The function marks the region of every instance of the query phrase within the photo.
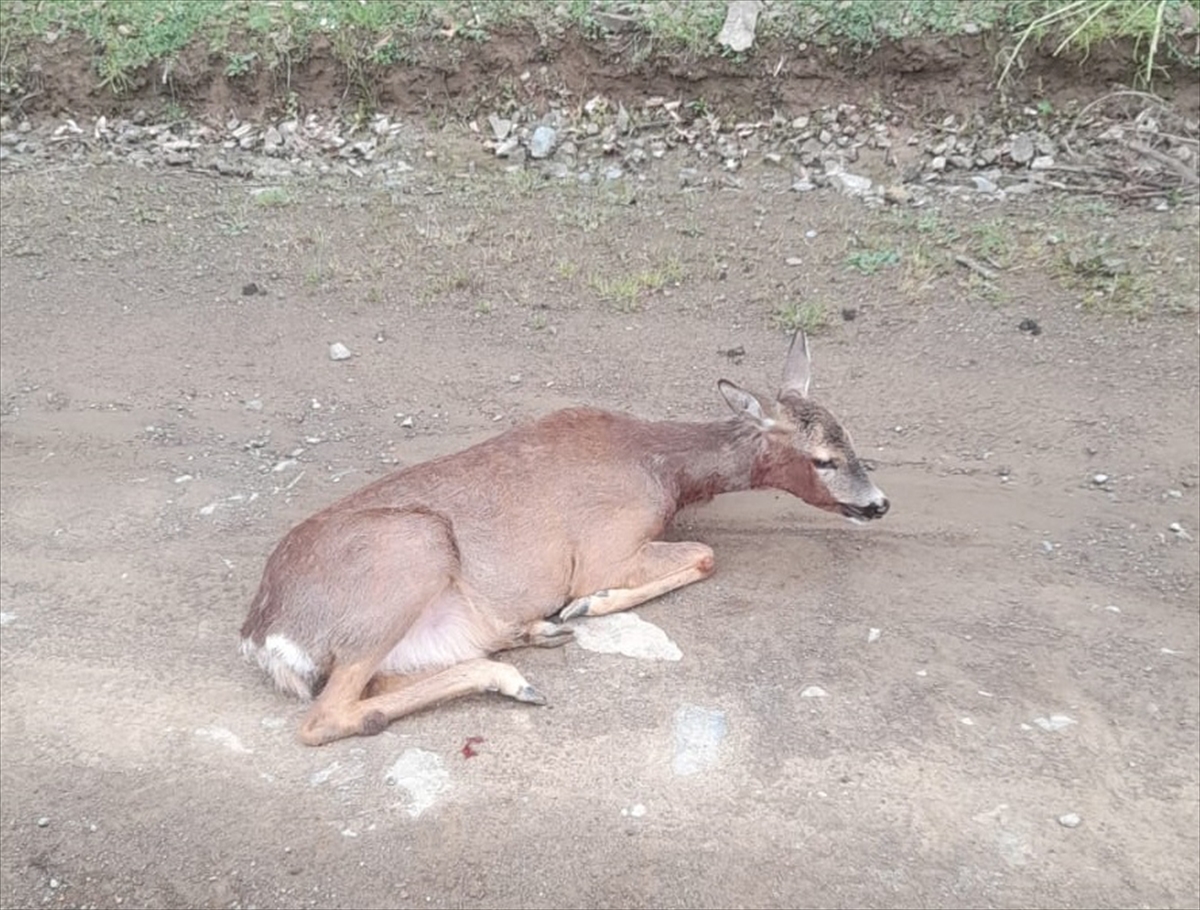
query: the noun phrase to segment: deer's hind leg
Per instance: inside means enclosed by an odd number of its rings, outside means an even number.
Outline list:
[[[696,542],[672,542],[650,541],[643,545],[627,563],[616,568],[612,575],[618,580],[615,586],[575,599],[562,608],[559,614],[560,622],[583,616],[598,616],[626,610],[676,589],[708,577],[714,570],[714,554],[710,547]]]

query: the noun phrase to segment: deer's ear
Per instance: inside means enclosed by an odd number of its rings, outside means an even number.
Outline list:
[[[768,415],[759,398],[753,394],[726,380],[719,380],[718,385],[720,392],[731,409],[738,417],[751,423],[763,430],[769,429],[775,425],[775,420]]]
[[[797,330],[790,345],[783,373],[781,392],[792,391],[799,393],[802,397],[807,395],[811,380],[811,370],[809,346],[807,337],[803,330]]]

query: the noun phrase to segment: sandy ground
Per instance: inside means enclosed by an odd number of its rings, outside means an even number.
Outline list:
[[[739,191],[682,190],[672,172],[621,189],[534,184],[480,167],[471,180],[450,180],[452,147],[397,190],[331,180],[291,185],[264,205],[244,182],[120,167],[33,168],[0,180],[2,551],[0,898],[5,906],[244,907],[458,907],[1195,906],[1200,899],[1197,717],[1200,351],[1195,314],[1130,320],[1086,308],[1049,258],[1030,258],[986,288],[963,269],[911,272],[917,222],[821,191],[799,196],[764,172]],[[841,417],[894,505],[886,520],[860,529],[777,494],[736,494],[683,514],[674,533],[715,547],[717,575],[635,611],[678,647],[678,661],[565,648],[507,655],[552,702],[542,709],[480,695],[402,720],[377,737],[307,749],[293,738],[301,710],[237,657],[237,633],[268,552],[292,523],[389,469],[453,450],[556,407],[584,402],[654,417],[718,418],[720,376],[771,393],[787,342],[770,314],[798,296],[827,302],[833,323],[814,337],[815,394]],[[1109,209],[1048,197],[926,211],[964,236],[986,228],[1020,248],[1051,233],[1139,238],[1158,268],[1136,293],[1195,296],[1195,213]],[[867,234],[902,248],[901,266],[867,276],[845,267],[848,243]],[[611,283],[625,277],[637,294],[614,304]],[[331,342],[349,346],[350,361],[330,361]]]

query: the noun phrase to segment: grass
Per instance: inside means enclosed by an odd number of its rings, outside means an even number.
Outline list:
[[[322,40],[341,63],[359,101],[368,109],[373,103],[378,69],[418,63],[447,48],[470,48],[503,30],[520,27],[542,36],[573,32],[591,40],[620,40],[623,54],[634,64],[655,56],[699,58],[723,53],[716,41],[727,9],[724,0],[661,0],[632,7],[620,0],[297,0],[94,0],[5,0],[0,9],[0,100],[10,107],[37,93],[27,47],[38,42],[52,44],[74,35],[93,47],[97,85],[123,95],[149,75],[170,88],[185,51],[197,48],[231,80],[247,78],[260,71],[276,73],[279,83],[288,87],[292,70]],[[1200,68],[1200,60],[1168,39],[1182,32],[1184,20],[1200,15],[1200,0],[777,0],[759,15],[758,43],[780,42],[804,52],[812,44],[831,55],[864,53],[886,41],[913,36],[960,35],[967,30],[994,34],[1001,51],[1001,85],[1020,73],[1024,51],[1051,41],[1056,53],[1070,50],[1083,55],[1100,40],[1125,39],[1132,43],[1142,81],[1152,82],[1165,57]],[[632,18],[632,28],[617,35],[608,30],[618,17]]]
[[[810,334],[816,334],[829,326],[829,316],[827,308],[824,303],[817,301],[789,301],[777,307],[772,315],[772,323],[782,331],[791,334],[800,329]]]
[[[865,275],[873,275],[885,268],[898,265],[901,259],[900,252],[893,248],[865,248],[854,250],[848,254],[845,260],[846,266],[856,270]]]
[[[683,280],[684,270],[680,260],[671,257],[655,267],[630,274],[612,276],[593,274],[588,281],[588,285],[601,300],[613,304],[620,312],[634,312],[640,310],[643,297],[646,293],[660,290],[669,286],[676,286]]]

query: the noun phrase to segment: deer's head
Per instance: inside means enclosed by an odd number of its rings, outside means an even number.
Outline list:
[[[768,402],[728,381],[720,380],[719,387],[729,406],[760,435],[763,445],[755,464],[751,484],[754,488],[768,487],[784,490],[823,510],[838,513],[855,522],[880,518],[889,511],[889,500],[872,482],[854,450],[850,436],[833,414],[808,396],[811,375],[810,352],[807,338],[803,331],[797,331],[789,349],[780,390],[775,402]]]

